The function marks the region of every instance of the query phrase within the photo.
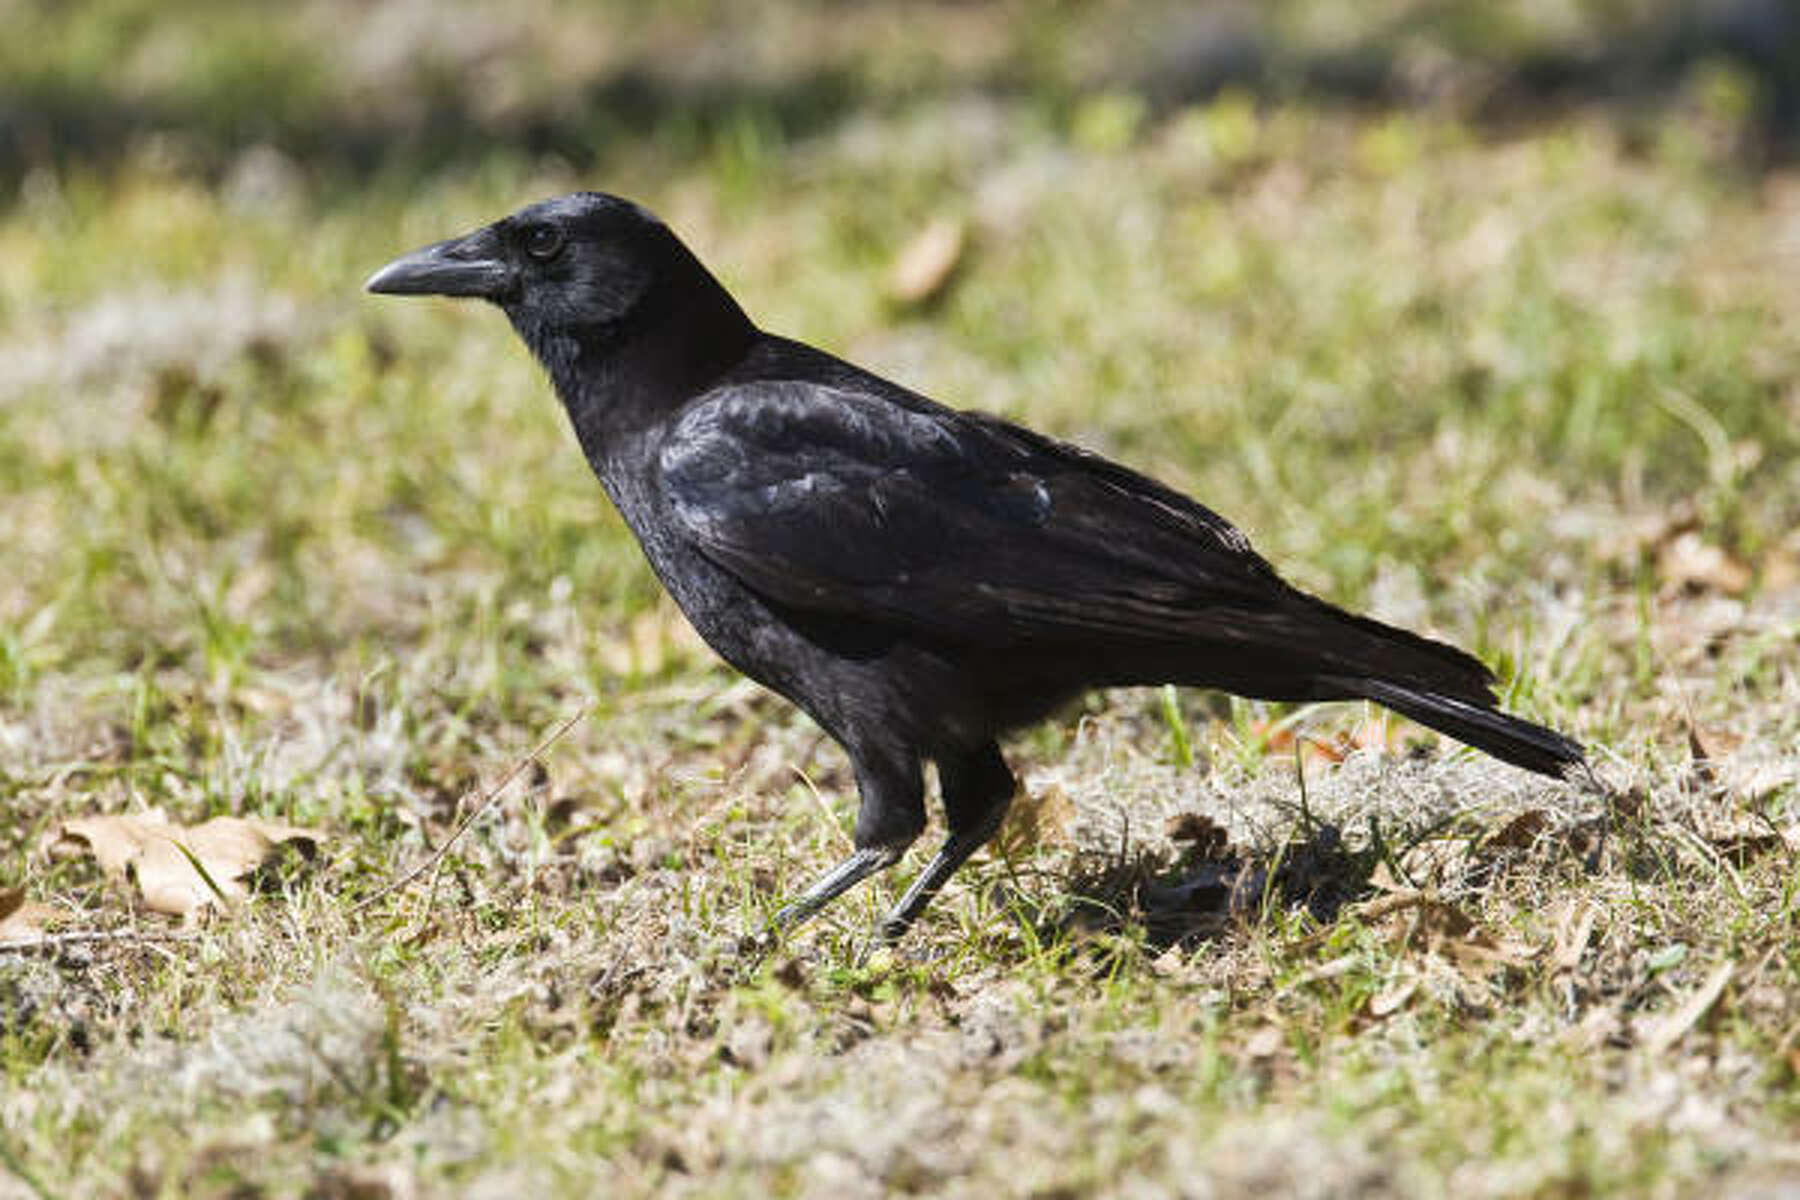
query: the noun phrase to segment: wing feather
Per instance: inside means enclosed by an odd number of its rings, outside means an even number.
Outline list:
[[[704,554],[762,594],[790,606],[864,616],[950,640],[1000,644],[1102,637],[1150,642],[1219,632],[1219,610],[1268,610],[1287,589],[1229,522],[1162,485],[1087,453],[991,418],[797,381],[741,385],[707,397],[687,412],[664,443],[660,457],[661,484],[673,515]]]

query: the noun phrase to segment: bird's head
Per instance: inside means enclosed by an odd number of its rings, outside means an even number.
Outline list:
[[[729,295],[658,218],[630,201],[599,192],[579,192],[543,201],[469,233],[430,245],[386,264],[365,283],[368,291],[387,294],[426,294],[487,299],[498,305],[562,387],[576,364],[607,359],[633,345],[659,359],[676,347],[700,361],[708,356],[694,344],[731,346],[752,328]]]
[[[367,281],[367,291],[388,294],[426,294],[487,299],[511,312],[532,310],[550,324],[585,324],[617,321],[635,308],[655,280],[666,242],[674,240],[660,220],[631,202],[602,193],[582,192],[545,200],[464,235],[437,242],[388,263]]]

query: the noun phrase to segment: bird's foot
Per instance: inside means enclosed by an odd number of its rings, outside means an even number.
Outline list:
[[[978,826],[951,834],[879,926],[879,934],[883,943],[891,945],[903,937],[940,889],[965,861],[993,837],[1004,817],[1005,806],[997,806],[989,817]]]
[[[812,884],[801,896],[778,911],[772,921],[771,931],[778,934],[784,933],[814,915],[838,896],[868,876],[893,865],[904,853],[905,846],[887,846],[860,849]]]

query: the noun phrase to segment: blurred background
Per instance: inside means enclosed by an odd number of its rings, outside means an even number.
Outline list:
[[[1800,7],[1780,0],[1594,0],[1584,3],[726,3],[222,2],[5,0],[0,83],[0,733],[14,762],[91,758],[145,787],[188,786],[202,808],[242,804],[217,775],[225,750],[306,718],[328,724],[387,687],[429,775],[443,769],[421,729],[488,730],[544,718],[571,688],[606,697],[711,661],[683,633],[582,464],[548,391],[497,315],[475,306],[370,299],[360,282],[390,256],[561,190],[591,186],[632,196],[668,218],[765,326],[830,347],[954,404],[1003,412],[1165,476],[1239,521],[1299,582],[1406,623],[1457,632],[1527,691],[1547,673],[1598,735],[1624,733],[1619,687],[1658,703],[1650,607],[1664,600],[1786,594],[1797,559],[1800,269]]]

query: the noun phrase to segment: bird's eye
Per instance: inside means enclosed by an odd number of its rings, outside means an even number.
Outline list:
[[[561,230],[554,225],[537,225],[527,231],[524,241],[524,247],[528,255],[540,261],[547,261],[555,257],[564,246],[564,238]]]

